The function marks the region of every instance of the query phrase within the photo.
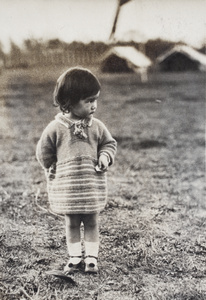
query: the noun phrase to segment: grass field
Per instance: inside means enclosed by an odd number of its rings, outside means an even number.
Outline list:
[[[90,299],[103,300],[175,300],[206,300],[206,240],[205,231],[206,223],[205,184],[205,73],[150,74],[148,83],[141,83],[137,75],[118,75],[98,74],[103,87],[96,116],[104,122],[118,141],[118,151],[115,164],[108,172],[108,204],[100,217],[101,244],[99,258],[99,275],[86,275],[80,272],[73,276],[76,285],[45,274],[50,269],[62,269],[68,258],[67,253],[63,219],[48,212],[46,185],[44,175],[35,158],[35,147],[42,131],[58,110],[52,106],[52,94],[56,79],[64,69],[48,70],[43,68],[30,70],[6,70],[0,76],[0,153],[1,167],[0,202],[1,218],[0,247],[1,255],[0,276],[0,300],[70,300]]]

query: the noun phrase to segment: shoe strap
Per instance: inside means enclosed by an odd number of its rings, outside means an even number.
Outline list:
[[[89,257],[91,258],[95,258],[97,261],[98,257],[90,255],[86,255],[88,256],[85,256],[85,259]]]
[[[68,256],[71,258],[82,258],[82,256]]]

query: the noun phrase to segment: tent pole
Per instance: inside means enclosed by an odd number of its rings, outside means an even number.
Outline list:
[[[120,10],[120,1],[118,1],[118,5],[116,11],[115,17],[112,29],[109,39],[111,42],[113,40],[116,29],[116,26]]]

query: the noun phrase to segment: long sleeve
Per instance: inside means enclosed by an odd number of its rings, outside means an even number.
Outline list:
[[[99,142],[99,147],[98,152],[99,156],[103,152],[108,154],[110,158],[110,165],[112,165],[114,161],[115,156],[117,149],[117,143],[115,139],[112,136],[104,124],[102,122],[102,130]]]
[[[57,159],[56,158],[56,134],[54,129],[53,128],[52,123],[50,123],[45,129],[43,132],[39,141],[36,148],[36,157],[41,166],[45,169],[49,169],[53,163],[55,163]]]

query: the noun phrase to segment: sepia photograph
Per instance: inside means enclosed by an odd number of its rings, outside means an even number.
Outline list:
[[[0,300],[206,300],[206,201],[205,170],[206,30],[206,2],[201,0],[0,0],[0,220]]]

